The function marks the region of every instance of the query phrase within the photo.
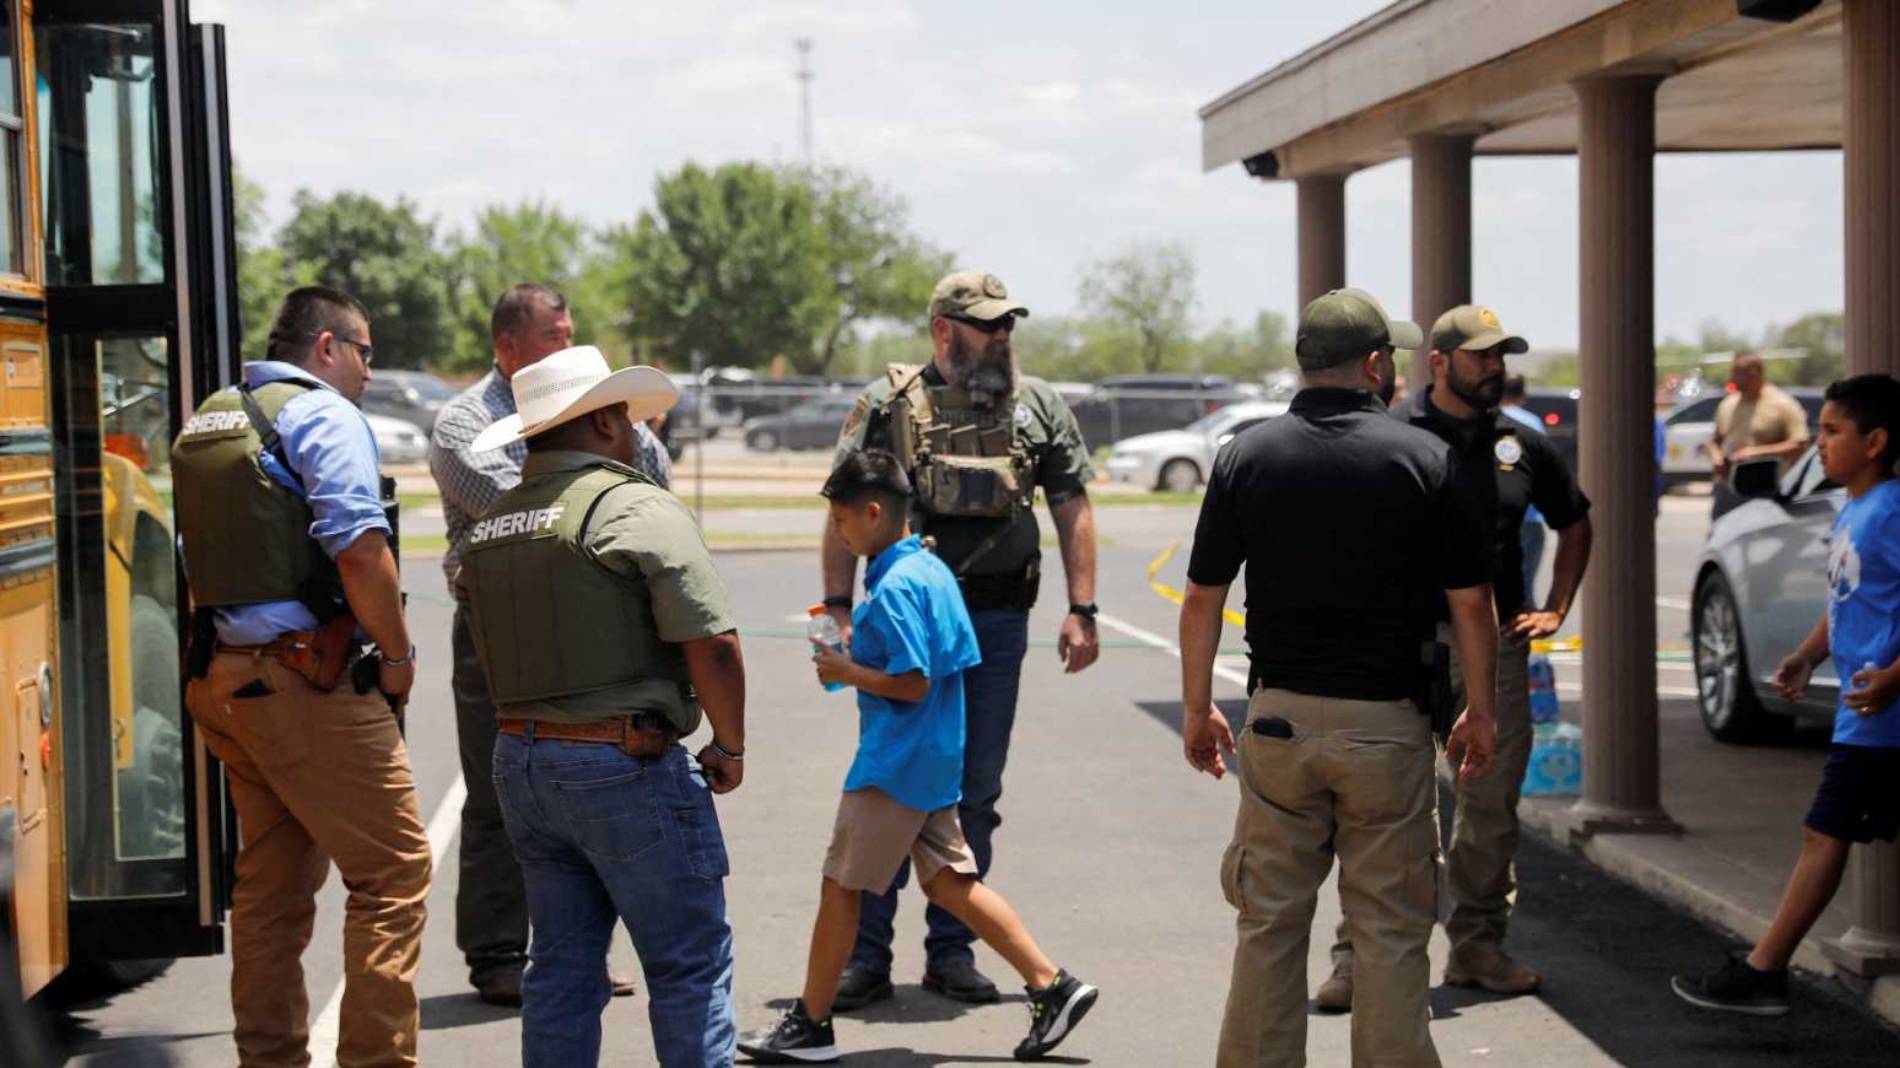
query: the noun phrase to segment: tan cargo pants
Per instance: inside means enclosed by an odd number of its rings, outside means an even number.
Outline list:
[[[186,705],[209,750],[223,762],[240,826],[240,847],[230,923],[234,1036],[243,1068],[300,1068],[308,1063],[309,1004],[300,958],[313,933],[316,897],[333,859],[349,892],[344,929],[344,975],[337,1062],[342,1068],[415,1065],[419,1016],[414,984],[432,867],[407,751],[386,701],[379,694],[356,695],[347,684],[327,695],[269,657],[222,652],[213,657],[207,677],[189,683]]]
[[[1232,842],[1223,858],[1221,878],[1228,901],[1238,910],[1236,949],[1217,1062],[1220,1068],[1297,1068],[1306,1064],[1307,957],[1316,896],[1338,853],[1342,906],[1360,958],[1351,1030],[1354,1068],[1435,1068],[1440,1062],[1428,1032],[1429,938],[1437,907],[1438,849],[1432,740],[1427,721],[1409,701],[1374,702],[1314,697],[1262,688],[1250,700],[1248,726],[1237,735],[1241,800]],[[1252,728],[1275,717],[1290,726],[1291,738],[1271,737]]]
[[[1528,672],[1529,641],[1505,636],[1499,641],[1497,667],[1497,756],[1492,772],[1471,783],[1458,783],[1452,837],[1446,859],[1449,914],[1444,923],[1454,954],[1479,947],[1502,948],[1516,892],[1513,858],[1520,838],[1518,804],[1534,736],[1530,716]],[[1335,964],[1351,965],[1354,951],[1345,923],[1340,923],[1332,953]],[[1451,669],[1457,707],[1464,706],[1463,682],[1454,647]]]

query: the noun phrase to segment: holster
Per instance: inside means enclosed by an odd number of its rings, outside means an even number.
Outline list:
[[[352,613],[343,611],[318,626],[309,642],[296,644],[277,655],[281,663],[302,675],[316,688],[324,692],[334,691],[359,655],[360,649],[355,637],[357,623]]]
[[[1456,700],[1451,671],[1451,652],[1449,646],[1433,637],[1421,641],[1417,695],[1415,699],[1421,713],[1427,716],[1431,730],[1435,736],[1443,737],[1449,733],[1456,716]]]
[[[999,608],[1028,609],[1034,606],[1038,597],[1040,582],[1040,555],[1031,558],[1020,572],[986,575],[962,575],[957,578],[967,606],[971,610]]]
[[[192,611],[187,649],[186,676],[189,680],[206,678],[217,643],[215,610],[208,608],[196,608]]]

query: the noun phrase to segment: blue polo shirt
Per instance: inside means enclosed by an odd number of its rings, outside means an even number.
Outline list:
[[[856,663],[894,676],[920,670],[931,683],[922,702],[899,702],[859,690],[860,730],[859,748],[844,784],[846,792],[874,786],[909,808],[931,812],[959,802],[965,735],[965,701],[962,671],[981,662],[977,639],[953,573],[913,535],[894,544],[869,561],[865,574],[866,599],[854,609],[851,654]]]
[[[267,476],[308,501],[314,518],[308,533],[332,559],[367,531],[391,532],[380,495],[380,458],[374,435],[360,408],[340,393],[291,363],[258,360],[243,366],[243,383],[253,388],[284,379],[295,379],[316,386],[284,403],[274,422],[291,469],[287,470],[270,451],[261,456],[260,465]],[[282,601],[219,609],[215,616],[220,639],[231,644],[249,645],[269,642],[284,632],[313,629],[318,623],[314,615],[299,601]]]
[[[1900,483],[1889,479],[1844,505],[1830,534],[1827,571],[1829,646],[1843,694],[1854,687],[1851,677],[1869,663],[1884,669],[1900,657]],[[1833,742],[1850,745],[1900,748],[1900,700],[1880,711],[1864,717],[1842,703],[1837,706]]]

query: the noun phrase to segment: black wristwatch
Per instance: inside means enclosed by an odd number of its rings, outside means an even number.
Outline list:
[[[1098,607],[1094,602],[1084,604],[1074,603],[1069,604],[1069,614],[1076,615],[1092,622],[1096,619],[1099,611]]]
[[[838,608],[851,609],[853,605],[852,597],[848,595],[835,595],[824,597],[822,604],[827,608]]]

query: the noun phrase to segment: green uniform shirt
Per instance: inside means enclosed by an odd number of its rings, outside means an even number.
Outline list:
[[[1094,474],[1080,429],[1066,403],[1043,379],[1020,375],[1015,399],[1014,426],[1033,464],[1033,481],[1053,504],[1082,493]],[[935,539],[937,554],[955,571],[968,554],[994,533],[998,524],[1009,524],[1009,532],[967,570],[968,575],[1019,574],[1040,551],[1041,531],[1033,508],[1004,519],[915,515],[916,530]],[[866,442],[870,412],[890,398],[893,389],[885,376],[866,387],[843,426],[834,463],[850,451],[864,447],[891,448],[890,440]],[[938,386],[944,382],[933,364],[924,373],[925,382]]]
[[[603,567],[626,578],[644,582],[661,640],[676,644],[717,635],[737,629],[725,589],[692,514],[670,493],[644,484],[628,484],[611,489],[600,499],[583,532],[587,544]],[[513,717],[575,722],[643,712],[677,715],[678,709],[647,706],[626,689],[618,688],[572,696],[510,704],[502,712]],[[523,469],[524,480],[551,473],[579,470],[598,465],[601,458],[586,452],[560,451],[528,454]],[[686,711],[691,722],[674,722],[684,735],[698,727],[700,713],[696,704]]]

